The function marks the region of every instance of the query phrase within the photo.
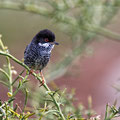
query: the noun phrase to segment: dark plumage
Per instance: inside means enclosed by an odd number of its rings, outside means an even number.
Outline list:
[[[41,31],[35,35],[35,36],[29,45],[28,44],[24,52],[24,62],[28,67],[32,69],[39,70],[41,71],[47,64],[49,61],[52,49],[54,48],[54,45],[58,45],[59,44],[55,42],[55,37],[54,33],[47,29],[45,29]]]

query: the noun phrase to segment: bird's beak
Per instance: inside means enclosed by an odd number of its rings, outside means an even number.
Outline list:
[[[58,45],[60,44],[54,41],[53,44]]]

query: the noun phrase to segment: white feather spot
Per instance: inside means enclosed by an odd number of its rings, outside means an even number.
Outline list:
[[[40,47],[41,46],[42,46],[46,48],[49,47],[49,43],[45,43],[41,44],[43,43],[38,43]]]
[[[40,46],[42,46],[42,44],[40,43],[37,44]]]

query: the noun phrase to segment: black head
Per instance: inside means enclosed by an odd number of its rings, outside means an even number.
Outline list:
[[[36,43],[48,43],[46,42],[55,43],[56,45],[59,44],[55,42],[55,34],[51,31],[47,29],[43,29],[45,30],[42,30],[38,33],[37,33],[33,39],[35,42]]]

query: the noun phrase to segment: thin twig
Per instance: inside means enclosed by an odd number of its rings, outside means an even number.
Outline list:
[[[7,78],[9,81],[9,76],[7,72],[4,71],[4,70],[0,68],[0,72],[2,72]]]
[[[24,113],[27,103],[28,97],[28,91],[29,90],[25,89],[25,100],[23,110]]]
[[[12,83],[13,86],[14,84],[20,77],[24,72],[26,70],[23,70],[15,79]]]

